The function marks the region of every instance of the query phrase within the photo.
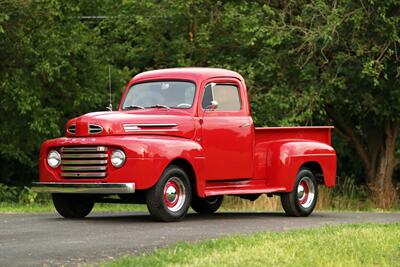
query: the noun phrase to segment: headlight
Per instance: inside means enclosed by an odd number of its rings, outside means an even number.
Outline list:
[[[48,153],[47,161],[49,166],[53,168],[57,168],[60,165],[61,161],[61,157],[58,151],[53,150]]]
[[[123,151],[118,149],[116,150],[114,150],[111,155],[111,162],[114,167],[119,168],[124,164],[126,157]]]

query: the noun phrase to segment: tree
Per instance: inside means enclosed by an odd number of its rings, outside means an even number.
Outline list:
[[[99,41],[98,32],[90,29],[78,19],[79,15],[79,6],[54,1],[1,1],[0,6],[0,110],[0,167],[2,171],[1,180],[10,183],[26,183],[37,177],[37,157],[40,144],[47,138],[62,136],[65,122],[70,118],[89,111],[105,107],[107,102],[107,65],[98,46]]]
[[[352,145],[357,156],[351,155],[352,159],[357,158],[365,171],[365,180],[380,207],[388,207],[398,198],[393,181],[393,172],[400,167],[399,129],[400,125],[399,2],[395,0],[375,2],[371,0],[349,1],[311,1],[244,1],[224,0],[218,1],[176,0],[72,1],[21,1],[0,2],[0,167],[3,171],[2,181],[13,181],[18,177],[26,176],[28,181],[35,177],[38,147],[43,140],[62,135],[64,123],[70,118],[89,111],[103,109],[107,103],[107,66],[111,63],[114,94],[115,106],[127,81],[136,73],[151,69],[186,66],[223,67],[240,72],[245,78],[250,92],[253,115],[258,126],[335,124],[338,136]],[[338,153],[341,165],[348,164],[342,159],[343,146],[339,146]]]
[[[399,32],[400,26],[400,6],[398,1],[352,1],[315,1],[311,3],[300,1],[289,1],[275,9],[281,16],[275,28],[284,39],[281,46],[276,50],[276,60],[280,66],[278,78],[267,95],[260,99],[283,102],[283,109],[292,111],[291,122],[302,121],[308,117],[309,123],[313,120],[326,121],[325,116],[329,117],[335,124],[337,132],[353,146],[364,168],[366,175],[366,182],[377,204],[384,208],[390,207],[398,198],[392,178],[396,168],[400,167],[399,143],[400,111],[400,56],[399,52],[400,42]],[[287,95],[295,95],[297,99],[293,102],[293,98]],[[275,119],[286,121],[288,117]]]
[[[212,3],[208,1],[148,1],[144,4],[134,0],[125,2],[118,11],[119,19],[104,21],[101,27],[110,48],[109,52],[119,69],[128,68],[128,72],[134,73],[149,69],[180,66],[203,66],[224,67],[238,71],[245,76],[252,95],[253,114],[258,125],[304,125],[335,123],[337,133],[352,144],[365,171],[365,180],[378,204],[383,207],[390,206],[397,198],[392,179],[394,170],[399,166],[399,159],[395,152],[399,125],[399,79],[398,59],[399,29],[398,2],[388,0],[383,3],[343,1],[339,3],[335,1],[273,1],[267,4],[263,1],[220,1]]]

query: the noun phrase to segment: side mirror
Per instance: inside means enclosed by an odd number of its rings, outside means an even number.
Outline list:
[[[214,110],[218,108],[218,102],[215,100],[213,100],[209,103],[211,104],[207,106],[206,110]]]

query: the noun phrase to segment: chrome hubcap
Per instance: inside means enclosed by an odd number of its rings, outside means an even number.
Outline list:
[[[184,185],[180,179],[176,177],[171,177],[166,183],[164,187],[163,193],[164,195],[164,202],[167,208],[171,211],[175,212],[180,210],[184,204],[186,199],[186,189]]]
[[[315,196],[315,187],[312,181],[309,177],[303,177],[300,181],[298,186],[297,189],[297,195],[299,203],[303,208],[308,208],[313,204]]]
[[[166,192],[166,197],[168,202],[174,202],[176,200],[177,196],[177,191],[175,187],[170,185],[170,186],[167,187]]]
[[[304,186],[300,184],[298,188],[298,197],[299,199],[303,198],[305,193],[304,188]]]

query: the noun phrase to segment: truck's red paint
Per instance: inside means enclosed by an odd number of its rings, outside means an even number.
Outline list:
[[[332,127],[291,127],[255,128],[251,116],[244,79],[236,72],[226,70],[209,68],[179,68],[146,72],[137,75],[128,83],[120,104],[118,111],[90,113],[71,120],[66,125],[76,124],[76,134],[66,134],[66,137],[49,140],[43,143],[40,152],[40,182],[75,183],[79,182],[108,183],[121,183],[128,182],[135,183],[136,190],[145,190],[151,188],[157,181],[170,163],[182,164],[194,174],[190,178],[195,181],[197,195],[201,197],[217,195],[232,194],[275,193],[292,191],[296,175],[302,166],[307,166],[320,174],[321,181],[327,186],[334,186],[336,173],[336,154],[330,143]],[[118,169],[107,163],[107,177],[99,179],[68,179],[61,177],[60,167],[53,169],[47,165],[47,153],[53,149],[58,150],[62,147],[75,146],[91,146],[100,145],[109,147],[108,154],[115,148],[121,149],[127,154],[127,159],[123,167]],[[192,81],[196,86],[193,107],[186,109],[142,109],[122,111],[122,103],[131,85],[156,80]],[[203,110],[201,102],[205,86],[211,82],[234,84],[239,88],[241,99],[241,110],[235,111]],[[149,124],[149,127],[130,132],[124,132],[123,124]],[[88,134],[88,123],[100,125],[105,129],[101,134]],[[167,127],[152,127],[151,124],[171,124]]]

